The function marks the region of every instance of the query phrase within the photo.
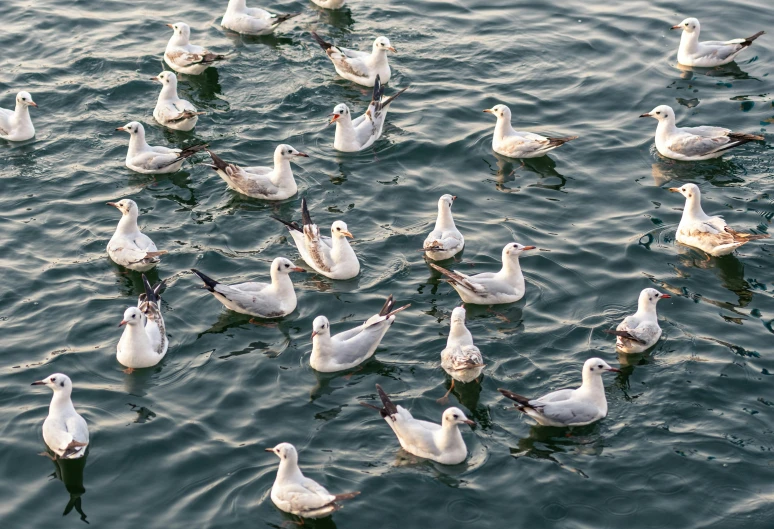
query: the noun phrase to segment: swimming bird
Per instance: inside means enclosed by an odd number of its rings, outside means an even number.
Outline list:
[[[17,93],[15,109],[12,111],[8,109],[0,108],[0,139],[17,142],[28,140],[35,136],[35,130],[29,112],[29,106],[37,107],[30,94],[24,90]]]
[[[381,342],[384,336],[394,322],[396,314],[408,308],[410,303],[394,310],[394,298],[390,295],[379,313],[371,317],[362,325],[335,335],[331,335],[330,324],[326,316],[318,316],[313,323],[312,342],[313,346],[310,361],[311,367],[320,372],[336,372],[352,368],[362,363],[371,357]]]
[[[616,368],[612,368],[604,360],[597,358],[592,358],[585,361],[582,370],[582,385],[576,389],[561,389],[547,394],[537,399],[531,399],[504,389],[498,389],[504,396],[516,402],[516,408],[534,419],[541,425],[561,427],[578,426],[590,424],[603,418],[607,415],[608,407],[601,376],[606,372],[621,372]]]
[[[151,146],[146,143],[144,126],[137,122],[131,122],[124,126],[116,128],[117,131],[124,131],[130,134],[129,146],[126,159],[126,166],[130,169],[139,173],[148,174],[164,174],[176,172],[180,170],[185,159],[206,148],[207,144],[201,144],[181,149],[158,146]]]
[[[119,327],[124,326],[124,330],[117,346],[117,361],[127,368],[125,372],[130,373],[135,369],[151,367],[157,365],[166,355],[168,348],[168,342],[164,320],[161,311],[161,299],[159,294],[164,284],[163,280],[152,287],[144,274],[142,276],[145,292],[139,296],[137,307],[130,307],[126,309]]]
[[[177,72],[192,75],[198,75],[217,62],[229,58],[225,55],[212,53],[200,46],[196,45],[190,43],[190,28],[186,23],[179,22],[174,24],[165,24],[174,31],[166,47],[164,55],[164,60],[167,65]]]
[[[157,76],[150,78],[152,80],[161,82],[162,86],[153,115],[158,123],[171,129],[183,131],[189,131],[194,128],[198,120],[198,116],[206,113],[200,112],[188,101],[179,98],[177,90],[177,77],[173,72],[163,71]]]
[[[474,345],[472,335],[465,325],[466,311],[464,307],[457,307],[452,311],[449,335],[446,346],[441,353],[441,366],[452,378],[451,385],[448,391],[440,401],[446,400],[454,387],[455,379],[465,384],[477,379],[485,366],[483,362],[483,357],[479,349]]]
[[[389,98],[383,98],[384,90],[377,75],[374,87],[372,100],[366,112],[361,116],[353,120],[348,106],[342,103],[336,106],[330,116],[329,124],[336,123],[336,128],[334,140],[334,148],[343,152],[355,152],[360,151],[370,146],[381,136],[389,104],[403,93],[407,88],[401,90]]]
[[[533,133],[514,130],[511,124],[511,110],[505,104],[498,104],[491,108],[483,110],[483,112],[492,114],[497,118],[492,143],[493,151],[509,158],[533,158],[543,156],[552,150],[572,140],[577,139],[577,136],[561,137],[546,137]]]
[[[84,456],[89,442],[89,433],[87,424],[84,418],[76,412],[71,400],[72,384],[70,377],[60,373],[55,373],[44,379],[32,383],[32,385],[45,385],[53,390],[53,395],[49,409],[49,413],[43,424],[42,430],[45,443],[54,453],[56,458],[69,459],[76,459]]]
[[[337,9],[341,8],[344,4],[346,0],[312,0],[312,2],[321,7],[328,9]]]
[[[656,306],[659,300],[672,298],[669,294],[664,294],[653,288],[646,288],[641,291],[638,300],[638,309],[636,313],[625,318],[617,327],[615,331],[606,331],[607,333],[616,335],[616,350],[625,353],[641,353],[654,346],[661,336],[663,330],[659,327]]]
[[[274,453],[281,459],[274,483],[271,490],[271,500],[282,511],[304,518],[318,518],[327,516],[341,508],[338,502],[356,497],[361,492],[353,492],[334,495],[322,486],[313,480],[305,477],[298,466],[298,455],[294,446],[289,443],[281,443],[272,448],[266,448],[265,451]]]
[[[292,313],[296,308],[297,300],[292,281],[289,276],[289,272],[304,272],[303,268],[296,267],[289,259],[278,257],[273,260],[270,271],[271,283],[253,282],[247,282],[230,285],[223,284],[209,277],[195,269],[190,269],[204,281],[205,286],[224,306],[233,311],[261,318],[280,318]]]
[[[427,257],[432,260],[439,261],[451,258],[462,250],[464,246],[464,237],[457,229],[454,222],[451,211],[452,206],[457,197],[449,194],[443,194],[438,201],[438,213],[436,223],[434,228],[424,241],[423,248]]]
[[[271,34],[280,24],[300,14],[301,13],[284,14],[280,15],[271,13],[261,8],[246,8],[246,0],[229,0],[226,12],[221,21],[221,26],[241,34],[258,36]]]
[[[752,45],[753,41],[766,32],[761,31],[747,38],[739,38],[726,41],[711,41],[699,42],[701,26],[697,18],[686,18],[679,25],[671,26],[672,31],[679,29],[683,30],[678,51],[678,62],[686,66],[707,67],[713,67],[723,65],[733,61],[740,52]]]
[[[382,84],[388,84],[391,77],[391,71],[388,61],[387,52],[390,51],[396,54],[396,50],[391,44],[387,37],[381,36],[375,39],[370,53],[339,47],[325,41],[316,32],[311,32],[312,36],[326,53],[340,76],[363,86],[373,87],[378,78]]]
[[[297,188],[290,161],[298,157],[308,157],[308,155],[286,144],[281,144],[274,150],[274,168],[261,166],[242,168],[226,162],[209,150],[207,151],[210,155],[214,165],[211,166],[224,181],[233,189],[238,192],[251,197],[266,200],[284,200],[296,194]]]
[[[135,271],[144,272],[150,270],[160,262],[160,256],[169,252],[165,251],[158,251],[154,242],[147,236],[140,231],[137,223],[139,212],[137,204],[132,199],[124,199],[117,202],[108,202],[107,205],[115,207],[123,214],[107,246],[107,252],[109,256],[116,264]]]
[[[669,105],[660,105],[648,113],[640,115],[639,117],[652,117],[658,121],[655,138],[656,148],[661,155],[675,160],[690,161],[706,160],[720,157],[729,149],[753,141],[764,141],[762,136],[736,132],[721,127],[705,126],[680,128],[676,126],[674,110]]]
[[[508,243],[502,251],[502,269],[496,273],[487,272],[469,276],[456,271],[450,271],[433,263],[429,265],[447,277],[447,281],[458,293],[465,303],[486,305],[512,303],[520,300],[525,295],[525,281],[520,267],[519,258],[524,251],[535,249],[535,246],[526,246],[516,243]]]
[[[750,234],[738,232],[729,227],[721,216],[708,216],[701,207],[701,192],[697,185],[690,183],[677,188],[669,188],[670,192],[680,193],[686,198],[685,207],[676,234],[676,240],[683,244],[700,249],[712,256],[721,256],[730,254],[737,248],[750,241],[769,238],[769,234]]]
[[[383,405],[383,409],[361,401],[364,406],[377,409],[396,435],[402,448],[407,452],[420,457],[432,460],[444,465],[455,465],[463,462],[467,457],[467,448],[459,429],[460,424],[476,425],[473,421],[469,420],[459,408],[451,407],[444,411],[441,424],[415,419],[410,412],[401,406],[396,406],[390,399],[378,383],[376,388]]]
[[[302,227],[295,222],[288,222],[276,217],[272,218],[286,225],[294,242],[304,261],[318,273],[332,279],[342,280],[351,279],[357,276],[360,270],[360,263],[355,253],[346,238],[354,238],[343,221],[335,221],[331,226],[331,237],[322,236],[318,226],[313,223],[307,207],[306,199],[302,198]]]

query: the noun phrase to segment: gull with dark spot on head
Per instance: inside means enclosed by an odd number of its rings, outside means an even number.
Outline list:
[[[60,373],[55,373],[42,380],[34,382],[31,385],[45,385],[53,390],[53,394],[49,409],[49,413],[43,424],[42,430],[45,443],[55,453],[55,458],[70,459],[76,459],[84,456],[89,442],[89,433],[87,424],[84,418],[76,412],[71,400],[72,384],[70,377]]]
[[[144,272],[154,268],[160,261],[160,256],[165,255],[167,251],[158,251],[154,242],[146,235],[141,232],[138,225],[139,210],[137,205],[132,199],[123,199],[117,202],[108,202],[107,205],[117,208],[122,214],[116,229],[107,246],[107,252],[109,256],[116,264],[135,271]]]
[[[0,139],[15,142],[28,140],[34,137],[35,131],[29,112],[29,106],[37,107],[30,94],[25,91],[21,91],[16,96],[16,102],[14,111],[0,107]]]
[[[572,140],[577,139],[577,136],[561,137],[546,137],[533,133],[514,130],[511,123],[511,110],[505,104],[499,104],[489,109],[484,109],[483,112],[492,114],[497,118],[492,143],[493,150],[497,153],[510,158],[533,158],[543,156],[552,150]]]
[[[312,32],[312,36],[325,52],[333,64],[338,74],[347,79],[363,86],[373,87],[379,79],[382,84],[388,84],[391,77],[391,70],[388,63],[387,52],[397,53],[387,37],[381,36],[375,39],[370,53],[336,46],[324,40],[316,33]]]
[[[190,28],[186,23],[179,22],[174,24],[165,24],[173,30],[173,34],[168,43],[164,55],[164,60],[167,65],[177,72],[192,75],[198,75],[217,62],[227,59],[226,55],[212,53],[200,46],[194,45],[190,43]]]
[[[763,30],[747,38],[739,38],[726,41],[711,41],[699,42],[701,27],[697,18],[686,18],[679,24],[671,27],[672,30],[683,30],[678,51],[678,62],[686,66],[705,67],[714,67],[724,65],[733,61],[737,55],[750,46],[759,36],[764,35]]]

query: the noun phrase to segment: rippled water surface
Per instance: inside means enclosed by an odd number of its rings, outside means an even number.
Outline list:
[[[0,1],[0,106],[9,107],[17,90],[29,90],[40,107],[32,110],[38,136],[22,144],[0,143],[1,353],[0,364],[0,528],[77,526],[174,529],[280,526],[289,520],[268,499],[278,460],[262,450],[284,440],[298,446],[303,471],[335,492],[361,490],[363,494],[316,527],[545,527],[609,529],[771,528],[774,523],[774,360],[771,347],[774,316],[772,242],[754,242],[730,257],[712,258],[674,243],[683,200],[665,189],[690,181],[701,185],[707,212],[721,214],[737,229],[767,231],[774,212],[771,145],[774,6],[762,0],[684,4],[675,2],[353,0],[339,13],[319,9],[307,1],[281,1],[268,7],[302,14],[269,38],[239,38],[219,28],[226,0],[182,1]],[[429,269],[418,249],[433,224],[437,198],[455,193],[454,215],[468,245],[453,267],[474,272],[496,270],[503,245],[513,240],[542,249],[522,259],[528,294],[513,306],[469,308],[469,327],[487,362],[482,383],[459,386],[450,398],[478,423],[463,433],[471,455],[465,464],[448,468],[407,456],[378,414],[357,404],[373,398],[377,382],[417,416],[437,420],[445,406],[437,403],[450,384],[439,364],[457,294]],[[363,271],[354,281],[334,282],[312,273],[295,276],[300,307],[278,323],[265,324],[225,310],[188,271],[193,266],[224,280],[263,279],[274,256],[299,257],[273,215],[298,219],[302,195],[321,226],[343,219],[353,232]],[[104,251],[119,217],[105,202],[127,197],[139,203],[142,227],[168,254],[150,279],[168,279],[163,305],[171,346],[160,366],[126,375],[114,357],[122,314],[141,291],[140,275],[112,265]],[[277,204],[237,196],[199,158],[174,176],[140,176],[123,167],[128,137],[114,129],[132,120],[144,122],[151,143],[180,146],[207,141],[220,156],[247,165],[265,165],[278,142],[287,142],[311,155],[295,166],[300,195]],[[370,92],[337,77],[309,31],[361,49],[382,33],[397,47],[389,91],[410,87],[389,112],[383,138],[362,154],[336,154],[325,116],[341,101],[362,113]],[[499,396],[498,386],[531,395],[579,382],[580,364],[595,354],[624,370],[606,379],[609,417],[594,425],[572,430],[535,427]],[[169,22],[187,21],[197,41],[234,57],[199,77],[181,76],[181,94],[207,112],[193,133],[168,132],[155,125],[151,115],[159,87],[147,79],[161,72]],[[312,319],[324,313],[339,331],[376,313],[389,293],[413,307],[400,315],[371,362],[350,372],[321,376],[308,366]],[[765,135],[768,142],[746,144],[721,160],[679,164],[659,158],[652,147],[656,121],[636,118],[659,104],[671,104],[684,125],[712,124]],[[91,445],[86,464],[59,467],[39,454],[50,392],[28,384],[55,371],[73,377],[75,405],[91,426]],[[692,72],[675,67],[679,36],[667,29],[688,15],[702,20],[705,39],[725,39],[769,31],[732,66]],[[617,358],[609,329],[635,308],[638,292],[651,285],[673,295],[658,306],[665,338],[647,357]],[[480,111],[502,101],[512,107],[516,128],[580,138],[540,159],[520,163],[491,153],[492,117]]]

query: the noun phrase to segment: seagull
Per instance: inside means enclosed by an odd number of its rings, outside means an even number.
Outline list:
[[[279,15],[271,13],[260,8],[246,8],[246,0],[229,0],[226,12],[221,21],[221,26],[241,34],[258,36],[271,34],[276,28],[280,24],[300,14],[296,13]]]
[[[313,223],[307,207],[306,199],[302,198],[302,228],[295,222],[288,222],[276,217],[272,218],[285,224],[303,260],[318,273],[332,279],[342,280],[351,279],[357,276],[360,270],[360,263],[355,253],[346,238],[354,238],[343,221],[335,221],[331,226],[331,237],[322,236],[318,226]]]
[[[54,453],[56,458],[69,459],[76,459],[84,456],[89,442],[89,433],[87,424],[83,417],[76,412],[71,400],[72,384],[70,377],[57,372],[42,380],[34,382],[31,385],[45,385],[53,389],[53,395],[49,409],[49,413],[43,424],[42,428],[44,441]]]
[[[236,312],[262,318],[280,318],[292,313],[296,308],[297,300],[292,281],[288,274],[292,272],[304,272],[303,268],[296,267],[289,259],[278,257],[273,260],[270,271],[271,283],[248,282],[230,285],[226,285],[215,280],[195,269],[190,269],[205,282],[205,288],[211,292],[225,307]]]
[[[721,66],[732,62],[741,51],[752,45],[753,41],[765,33],[761,31],[747,38],[739,38],[727,41],[711,41],[699,42],[700,24],[696,18],[687,18],[678,25],[672,26],[672,30],[683,29],[678,54],[678,62],[686,66],[707,67]]]
[[[451,211],[452,206],[457,197],[449,194],[443,194],[438,201],[438,214],[435,227],[425,240],[423,245],[423,249],[427,257],[432,260],[439,261],[451,258],[462,250],[464,246],[464,237],[457,229],[454,222]]]
[[[664,294],[653,288],[646,288],[641,291],[638,301],[638,309],[636,313],[625,318],[617,327],[615,331],[605,331],[617,336],[616,345],[617,350],[624,353],[642,353],[656,344],[661,336],[663,330],[659,327],[656,306],[659,300],[672,298],[669,294]]]
[[[491,108],[482,111],[495,115],[497,119],[493,136],[492,147],[494,152],[510,158],[533,158],[543,156],[552,150],[572,140],[577,139],[577,136],[561,137],[546,137],[529,132],[515,131],[511,124],[511,110],[506,105],[498,104]]]
[[[374,86],[378,78],[384,84],[388,84],[391,77],[391,70],[388,63],[387,52],[390,51],[396,54],[396,50],[391,44],[387,37],[381,36],[375,39],[370,53],[339,47],[325,41],[317,33],[311,32],[313,37],[326,53],[333,64],[338,74],[343,77],[360,85],[369,87]]]
[[[318,518],[325,517],[340,509],[338,502],[356,497],[361,492],[353,492],[334,495],[315,481],[305,477],[298,466],[298,456],[296,448],[291,443],[281,443],[273,448],[266,448],[265,451],[274,453],[280,458],[280,462],[276,478],[272,487],[271,494],[272,502],[282,511],[304,518]]]
[[[179,98],[177,91],[177,76],[172,72],[163,71],[157,76],[150,78],[151,80],[158,81],[163,85],[155,108],[153,112],[153,116],[159,124],[171,129],[183,131],[189,131],[194,128],[198,120],[198,116],[206,113],[198,112],[196,108],[188,101]]]
[[[17,142],[31,139],[36,133],[29,114],[29,106],[38,106],[32,99],[31,95],[25,91],[19,91],[16,97],[16,104],[14,112],[0,107],[0,139]]]
[[[119,327],[125,326],[121,337],[117,345],[117,361],[127,368],[126,372],[130,373],[135,369],[151,367],[157,365],[166,355],[168,348],[168,341],[166,333],[164,320],[160,310],[161,300],[159,294],[164,284],[164,280],[151,287],[144,273],[142,277],[145,293],[140,295],[137,307],[130,307],[126,309]]]
[[[317,371],[327,373],[340,371],[352,368],[364,362],[372,356],[386,333],[394,322],[396,314],[408,308],[410,303],[394,310],[394,296],[390,295],[379,313],[371,317],[363,324],[353,329],[331,336],[330,324],[326,316],[318,316],[313,323],[312,342],[313,346],[310,361],[311,367]]]
[[[736,132],[720,127],[706,126],[678,128],[675,122],[675,115],[673,109],[667,105],[659,105],[649,113],[643,114],[638,117],[652,117],[658,120],[658,124],[655,137],[656,148],[661,155],[675,160],[690,161],[706,160],[720,157],[729,149],[753,141],[764,141],[762,136]]]
[[[154,268],[160,261],[160,256],[169,252],[165,251],[158,251],[156,246],[150,238],[141,232],[137,224],[139,211],[137,205],[132,199],[124,199],[118,202],[108,202],[107,205],[115,207],[123,214],[116,229],[107,246],[107,252],[109,256],[116,264],[135,271],[144,272]]]
[[[309,157],[304,153],[298,151],[288,144],[281,144],[274,150],[274,167],[248,167],[242,168],[226,162],[210,151],[207,151],[211,157],[214,165],[211,166],[224,181],[233,189],[245,195],[255,198],[266,200],[284,200],[291,197],[297,193],[297,186],[294,179],[290,161],[298,157]]]
[[[380,385],[376,383],[376,388],[383,405],[383,409],[366,403],[360,403],[365,406],[377,409],[396,435],[402,448],[406,451],[416,456],[432,460],[445,465],[455,465],[463,462],[467,457],[467,449],[459,428],[460,424],[476,425],[473,421],[468,419],[459,408],[451,407],[444,411],[441,424],[415,419],[410,412],[401,406],[396,406],[389,398]]]
[[[448,270],[433,263],[429,265],[446,276],[449,283],[458,293],[465,303],[486,305],[512,303],[520,300],[525,295],[525,283],[519,262],[519,258],[522,252],[535,249],[535,246],[526,246],[516,243],[508,243],[502,251],[502,269],[496,273],[487,272],[470,276],[457,272]]]
[[[517,402],[516,408],[533,418],[541,425],[558,427],[581,426],[593,423],[603,418],[607,415],[608,408],[601,376],[606,372],[620,372],[620,370],[609,366],[604,360],[597,358],[592,358],[585,361],[582,371],[582,385],[576,389],[561,389],[547,394],[537,399],[530,399],[504,389],[498,389],[504,396]]]
[[[384,89],[377,74],[372,100],[365,114],[353,120],[348,106],[342,103],[336,106],[330,116],[329,124],[336,123],[336,129],[334,141],[334,149],[344,152],[355,152],[360,151],[372,145],[381,135],[389,104],[407,89],[406,87],[387,99],[383,99]]]
[[[341,8],[344,4],[346,0],[312,0],[312,2],[321,7],[328,9],[337,9]]]
[[[165,24],[173,30],[173,35],[170,39],[166,47],[164,55],[164,60],[167,65],[177,72],[192,75],[198,75],[218,61],[224,60],[228,57],[225,55],[212,53],[200,46],[194,45],[189,42],[190,36],[190,28],[186,23],[179,22],[174,24]]]
[[[468,383],[478,378],[485,366],[481,352],[473,343],[472,335],[465,325],[466,311],[464,307],[456,307],[452,312],[450,330],[446,346],[441,353],[441,366],[452,378],[451,386],[441,401],[446,400],[454,387],[455,379],[463,383]]]
[[[184,149],[175,149],[159,146],[151,146],[146,143],[144,126],[137,122],[131,122],[122,127],[118,127],[116,131],[124,131],[130,134],[129,146],[126,159],[126,166],[130,169],[139,173],[148,174],[165,174],[179,171],[185,159],[206,148],[206,144],[195,145]]]
[[[676,234],[677,241],[685,245],[700,249],[708,254],[716,257],[730,254],[737,248],[752,240],[769,238],[769,234],[750,234],[738,232],[729,227],[721,216],[708,216],[701,207],[701,192],[697,185],[690,183],[678,188],[669,188],[670,192],[680,193],[686,198],[685,207]]]

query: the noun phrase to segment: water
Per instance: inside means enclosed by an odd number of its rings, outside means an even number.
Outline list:
[[[731,257],[712,259],[673,243],[683,199],[665,189],[691,180],[702,186],[706,207],[740,229],[767,229],[773,213],[771,146],[751,143],[716,162],[674,163],[657,158],[652,147],[656,121],[636,118],[661,103],[675,106],[680,123],[768,133],[773,117],[770,77],[774,8],[764,1],[706,2],[690,13],[675,2],[454,2],[353,0],[348,10],[331,14],[299,0],[270,6],[304,13],[273,37],[245,39],[225,35],[218,26],[226,1],[122,2],[5,0],[0,6],[4,26],[0,105],[9,106],[17,90],[29,90],[41,108],[31,110],[39,134],[31,143],[0,145],[2,233],[0,427],[0,528],[81,526],[79,508],[93,527],[233,528],[281,525],[288,520],[268,499],[278,460],[262,449],[286,440],[298,446],[303,471],[336,492],[360,490],[362,495],[316,527],[544,527],[612,529],[771,527],[774,520],[774,432],[771,342],[774,307],[770,241],[751,243]],[[408,458],[378,414],[360,406],[379,383],[419,417],[439,420],[448,380],[439,365],[451,311],[460,299],[426,266],[418,249],[434,221],[436,199],[445,192],[459,196],[453,211],[468,244],[456,269],[495,270],[503,245],[514,240],[542,249],[521,260],[528,282],[526,299],[511,306],[469,309],[469,327],[487,362],[483,383],[456,389],[451,399],[479,424],[463,434],[471,452],[466,464],[449,468]],[[298,219],[300,196],[308,197],[313,216],[323,226],[342,218],[354,233],[363,273],[353,281],[333,282],[313,274],[298,274],[299,309],[275,325],[258,325],[221,307],[188,271],[191,266],[228,281],[263,278],[274,256],[298,257],[273,215]],[[138,201],[143,229],[169,254],[150,279],[168,278],[163,307],[172,347],[160,366],[125,376],[115,358],[121,315],[141,291],[140,277],[110,263],[104,250],[119,217],[105,202],[125,197]],[[135,119],[145,123],[152,144],[186,145],[206,140],[223,158],[249,165],[267,164],[277,143],[286,141],[311,155],[295,168],[301,194],[277,205],[237,196],[206,166],[189,164],[172,176],[141,176],[123,168],[127,136],[113,129]],[[373,149],[354,155],[335,154],[326,116],[339,101],[362,113],[369,91],[338,78],[308,31],[363,48],[385,33],[397,48],[391,91],[411,86],[390,112],[384,136]],[[197,41],[237,56],[199,78],[181,78],[181,93],[206,112],[194,133],[173,133],[151,124],[158,86],[147,79],[159,73],[170,21],[189,22]],[[534,427],[498,395],[497,386],[532,395],[578,382],[581,362],[596,354],[624,370],[607,378],[608,418],[575,431]],[[374,313],[389,293],[413,308],[401,314],[372,361],[351,373],[319,376],[307,366],[312,319],[323,313],[342,330]],[[28,383],[54,372],[68,373],[75,383],[75,404],[91,426],[92,443],[85,467],[58,468],[37,453],[45,449],[40,432],[51,394]],[[724,39],[769,30],[736,64],[708,72],[683,72],[674,66],[679,35],[667,29],[689,15],[701,18],[705,39]],[[608,330],[635,307],[638,291],[652,285],[674,295],[659,306],[665,340],[646,358],[617,359]],[[492,117],[481,112],[499,101],[512,107],[515,125],[544,133],[581,136],[545,158],[518,164],[491,153]]]

